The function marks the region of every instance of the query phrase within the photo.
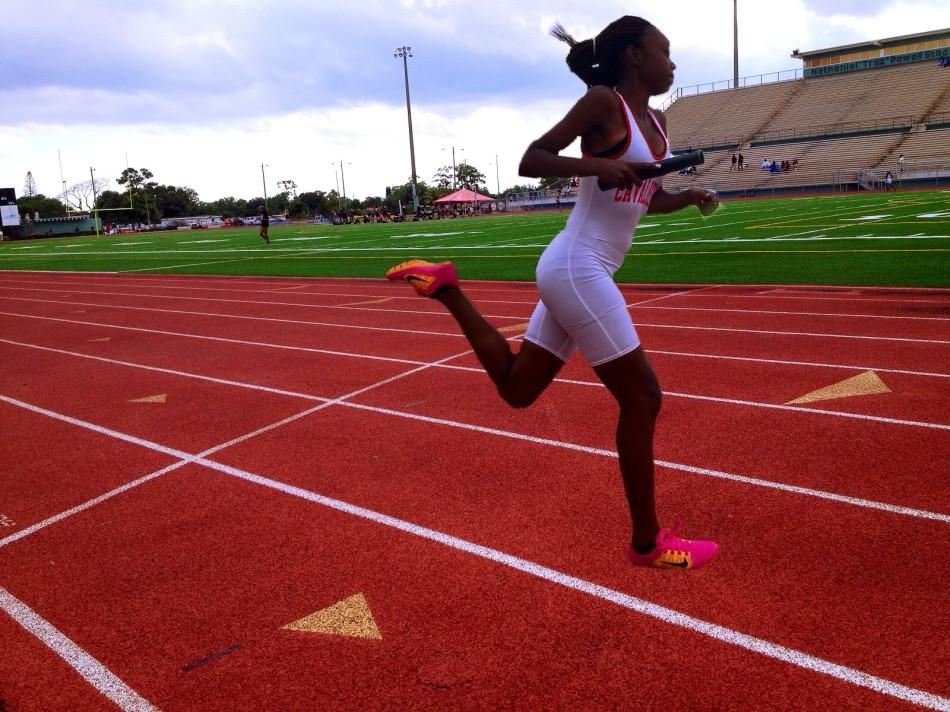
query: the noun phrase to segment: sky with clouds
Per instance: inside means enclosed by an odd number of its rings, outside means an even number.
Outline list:
[[[159,182],[193,187],[205,201],[228,195],[249,198],[262,194],[261,163],[266,163],[267,193],[275,193],[277,180],[294,179],[299,191],[334,189],[343,175],[347,196],[364,198],[410,178],[410,160],[402,62],[393,56],[394,47],[412,46],[409,74],[418,177],[429,182],[439,166],[451,164],[451,150],[486,174],[490,190],[526,181],[517,176],[517,164],[526,146],[557,121],[585,89],[564,65],[567,47],[546,34],[557,20],[579,39],[587,38],[624,13],[644,16],[669,36],[677,73],[674,88],[732,77],[732,2],[728,0],[626,0],[547,0],[540,2],[429,0],[281,0],[154,0],[145,4],[108,0],[4,0],[0,56],[0,186],[14,186],[21,195],[27,170],[32,172],[41,193],[61,192],[59,153],[68,185],[85,179],[93,165],[99,177],[114,179],[126,165],[150,168]],[[943,0],[739,0],[740,74],[745,76],[801,67],[790,55],[793,49],[808,50],[950,27],[950,4]]]

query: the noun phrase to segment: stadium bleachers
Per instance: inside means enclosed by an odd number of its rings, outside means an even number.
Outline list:
[[[854,183],[862,169],[896,170],[898,154],[905,153],[907,169],[950,163],[950,71],[933,62],[913,64],[706,93],[680,98],[667,109],[667,123],[673,149],[704,148],[707,160],[696,176],[667,175],[665,185],[677,189],[696,184],[722,191],[756,191]],[[763,160],[800,162],[795,171],[773,174],[758,168]],[[747,168],[742,172],[730,171],[732,153],[742,151]]]

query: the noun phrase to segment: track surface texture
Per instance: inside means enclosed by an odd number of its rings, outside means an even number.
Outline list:
[[[950,484],[950,289],[626,284],[620,286],[665,394],[655,442],[658,508],[664,525],[684,520],[683,535],[717,539],[720,555],[702,570],[672,571],[633,568],[624,557],[630,526],[615,457],[616,406],[581,355],[572,358],[537,404],[518,411],[503,405],[451,317],[437,303],[417,298],[406,285],[360,279],[0,272],[0,709],[23,710],[502,709],[854,709],[950,709],[950,600]],[[517,348],[538,294],[530,282],[464,282],[468,295]]]

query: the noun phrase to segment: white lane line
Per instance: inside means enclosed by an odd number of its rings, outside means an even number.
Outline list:
[[[263,285],[288,280],[307,280],[317,286],[335,286],[342,283],[351,283],[363,284],[367,281],[380,282],[379,287],[386,287],[389,283],[383,282],[382,278],[355,277],[311,276],[298,275],[291,277],[260,275],[253,276],[241,275],[142,275],[139,279],[150,284],[161,282],[194,283],[251,283]],[[668,288],[672,286],[721,288],[752,287],[781,289],[790,288],[801,290],[812,288],[825,292],[842,290],[846,293],[855,289],[890,292],[895,290],[925,293],[949,293],[950,289],[943,287],[905,287],[862,285],[834,285],[800,284],[791,285],[752,283],[738,285],[731,283],[692,283],[688,284],[664,283],[620,283],[620,287],[659,287]],[[0,276],[11,277],[34,273],[58,275],[113,275],[90,284],[113,283],[122,274],[114,271],[68,270],[0,269]],[[500,292],[524,292],[509,286],[502,288],[489,288],[481,285],[518,285],[535,286],[535,282],[528,280],[506,280],[474,279],[465,281],[474,290]],[[189,286],[166,286],[161,288],[193,289]],[[253,290],[222,290],[227,291],[257,291]]]
[[[670,469],[715,477],[767,488],[781,490],[888,512],[929,519],[936,519],[950,522],[950,515],[941,514],[808,488],[785,484],[780,482],[662,460],[655,460],[656,464]],[[484,426],[389,409],[381,407],[344,401],[342,396],[335,401],[341,406],[451,427],[596,455],[617,458],[616,451],[598,448]],[[331,404],[331,399],[304,393],[274,389],[269,387],[221,379],[186,372],[111,360],[107,360],[111,363],[244,388],[263,391]],[[455,355],[433,363],[423,363],[416,368],[374,385],[375,387],[431,367],[435,367],[459,355]],[[828,411],[801,409],[813,414],[828,414]],[[0,400],[10,401],[8,397],[0,395]],[[351,398],[359,393],[353,393],[344,397]],[[53,350],[46,347],[35,347],[44,350]],[[94,356],[95,360],[106,360]]]
[[[319,402],[320,404],[210,448],[196,455],[188,455],[177,462],[125,484],[84,503],[41,521],[31,526],[0,539],[0,548],[64,519],[156,478],[222,450],[250,439],[333,405],[345,405],[346,400],[432,367],[442,366],[445,362],[471,353],[466,351],[433,362],[423,363],[416,367],[335,398],[324,398],[262,386],[258,386],[166,369],[140,365],[98,357],[90,357],[96,360],[180,376],[194,378],[226,385],[237,386]],[[78,356],[83,355],[46,347],[33,347],[43,350]],[[5,343],[18,344],[1,338]],[[143,444],[138,441],[129,441],[135,444]]]
[[[422,365],[429,362],[351,352],[334,351],[309,347],[275,344],[267,342],[240,340],[181,332],[175,332],[48,317],[0,312],[3,315],[95,326],[216,341],[269,348],[316,353],[340,357],[380,361],[410,365]],[[665,391],[666,395],[737,405],[856,419],[898,425],[939,429],[950,429],[950,425],[930,422],[891,418],[873,415],[781,404],[764,403],[755,401],[714,396]],[[28,344],[0,338],[0,342],[89,358],[100,358],[82,354]],[[477,373],[484,372],[480,368],[435,362],[433,367]],[[599,387],[604,387],[600,382],[577,379],[555,378],[553,382]],[[886,369],[840,366],[844,368],[856,368],[885,372]]]
[[[682,307],[661,305],[657,306],[642,307],[645,309],[672,310],[695,312],[758,314],[828,317],[857,318],[900,320],[925,321],[950,321],[950,317],[935,317],[892,315],[879,315],[844,313],[810,312],[772,310],[689,307]],[[682,292],[677,294],[688,294],[691,292]]]
[[[333,351],[306,347],[233,339],[181,332],[175,332],[69,319],[0,311],[0,315],[81,325],[89,325],[116,329],[208,340],[269,348],[335,355],[410,364],[421,364],[421,361],[346,352]],[[694,358],[747,361],[749,362],[864,371],[873,370],[882,373],[890,373],[926,377],[950,378],[950,374],[862,365],[835,364],[827,363],[709,354],[650,349],[649,353]],[[452,365],[446,368],[480,371],[478,369]]]
[[[637,326],[674,329],[718,331],[736,333],[849,339],[940,344],[950,344],[948,340],[933,340],[904,337],[894,337],[842,334],[822,332],[805,332],[690,325],[658,324],[638,321]],[[335,305],[325,305],[264,301],[253,301],[212,298],[175,296],[176,299],[221,302],[265,304],[322,309],[335,309],[398,313],[415,315],[452,316],[446,311],[401,309]],[[89,292],[81,290],[54,289],[29,289],[32,291],[109,295],[164,299],[165,295],[153,295],[106,292]],[[484,318],[526,320],[529,316],[484,314]],[[689,296],[690,291],[677,292],[675,296]],[[9,297],[23,301],[31,301],[24,297]],[[16,289],[1,286],[0,289]]]
[[[73,284],[81,286],[97,286],[108,283],[112,286],[138,287],[153,289],[186,289],[194,291],[239,292],[248,292],[257,294],[280,293],[290,289],[312,288],[316,285],[301,285],[253,290],[133,284],[125,283],[112,284],[116,280],[103,280],[99,283],[66,283],[56,289],[29,287],[24,288],[0,287],[2,289],[23,291],[65,292],[109,296],[127,296],[166,299],[184,299],[202,301],[221,301],[246,304],[270,304],[305,307],[348,306],[344,305],[326,305],[277,302],[263,302],[255,300],[223,300],[210,297],[189,297],[185,296],[75,290],[67,288]],[[950,321],[950,317],[937,317],[851,313],[752,309],[744,309],[672,306],[642,307],[646,309],[660,309],[696,312],[758,314],[806,316],[922,321]],[[377,295],[368,295],[364,292],[307,292],[305,296],[334,297],[358,297],[367,299]],[[478,299],[477,303],[485,304],[520,305],[534,307],[538,301]],[[675,296],[693,296],[707,290],[718,288],[720,284],[689,288],[676,292]],[[782,288],[757,293],[762,295],[786,296],[791,290]],[[418,296],[392,294],[384,298],[417,302]],[[748,298],[756,295],[745,295],[699,294],[704,297],[708,296],[729,298],[736,297]],[[24,284],[51,284],[47,282],[23,280],[4,280]],[[664,291],[657,299],[664,299],[674,295]],[[649,299],[638,303],[630,303],[627,307],[649,303]],[[931,301],[915,300],[920,303],[937,304]],[[855,301],[877,301],[872,299],[860,299]],[[628,298],[635,295],[626,294]]]
[[[192,315],[244,320],[294,324],[374,331],[457,337],[465,337],[462,333],[445,332],[414,329],[403,329],[392,327],[382,327],[363,325],[345,324],[305,320],[287,319],[195,311],[140,307],[121,305],[52,300],[18,297],[8,297],[9,300],[70,305],[95,306],[110,309],[128,310],[185,315]]]
[[[298,351],[336,356],[354,356],[350,353],[307,347],[280,345],[256,341],[242,340],[210,336],[126,326],[40,316],[19,314],[7,312],[0,312],[0,315],[13,316],[40,320],[89,325],[138,332],[198,339],[227,343],[231,343],[277,349]],[[417,365],[422,362],[391,357],[380,357],[369,355],[361,355],[360,358],[395,363]]]
[[[194,291],[247,292],[261,294],[272,289],[246,289],[211,287],[194,287],[194,283],[206,283],[219,284],[224,281],[233,284],[248,282],[223,275],[219,275],[214,281],[194,276],[178,275],[174,277],[139,277],[135,283],[117,282],[118,272],[64,272],[64,274],[89,274],[112,275],[93,282],[69,282],[65,285],[96,286],[125,286],[144,287],[156,289],[174,289]],[[877,302],[935,304],[934,300],[912,299],[895,299],[883,297],[823,296],[810,296],[816,292],[806,290],[813,285],[744,285],[750,287],[770,288],[769,299],[803,299],[827,301]],[[761,294],[710,294],[704,289],[731,288],[736,285],[713,285],[661,285],[664,289],[673,286],[692,287],[699,297],[757,299],[761,298]],[[469,292],[509,292],[524,293],[523,289],[506,288],[502,289],[484,286],[486,284],[520,284],[534,286],[534,282],[500,282],[481,280],[466,281]],[[312,278],[311,286],[336,288],[340,283],[365,283],[365,279],[343,278],[325,278]],[[823,293],[832,292],[836,289],[843,290],[840,294],[847,295],[856,288],[868,292],[881,291],[892,291],[900,288],[867,286],[853,287],[836,287],[817,286]],[[23,272],[32,273],[28,270],[16,271],[6,271],[4,283],[51,285],[48,281],[20,279],[11,279],[11,277],[21,277]],[[398,296],[403,295],[403,291],[387,284],[374,285],[374,295],[384,293]],[[254,300],[219,300],[243,303],[266,304],[287,304],[291,306],[321,306],[278,302],[261,302]],[[950,291],[944,288],[914,288],[913,291],[923,293],[947,293],[950,298]],[[161,295],[145,295],[133,293],[96,292],[90,292],[90,294],[112,294],[122,296],[143,296],[158,297]],[[187,286],[155,284],[160,281],[188,282]],[[62,289],[43,289],[35,288],[30,291],[66,291]],[[660,286],[660,285],[618,285],[622,287],[648,286]],[[201,297],[179,297],[185,299],[201,300]],[[270,282],[257,282],[261,286],[269,286]],[[366,293],[362,292],[353,296],[365,297]],[[316,293],[324,296],[336,293]],[[534,305],[536,301],[525,303]],[[304,279],[295,276],[295,280]],[[417,297],[406,297],[413,300]],[[515,303],[502,301],[499,303]],[[207,298],[210,302],[215,299]]]
[[[0,608],[25,629],[32,634],[61,658],[85,680],[122,710],[133,712],[158,712],[158,709],[125,683],[108,668],[21,601],[15,597],[4,588],[0,586]]]
[[[893,697],[935,709],[950,710],[950,700],[925,691],[913,688],[842,665],[760,638],[688,615],[670,608],[565,573],[507,553],[385,514],[208,459],[200,458],[196,462],[210,469],[345,513],[465,552],[573,590],[604,600],[653,618],[797,667],[828,676]],[[164,452],[169,448],[22,402],[0,396],[2,400],[26,409],[121,440],[133,438],[148,448]],[[182,452],[184,458],[196,457]]]

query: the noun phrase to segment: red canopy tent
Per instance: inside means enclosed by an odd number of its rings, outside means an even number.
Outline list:
[[[477,193],[465,187],[460,189],[433,202],[438,204],[453,203],[462,203],[483,202],[492,201],[494,198]]]

